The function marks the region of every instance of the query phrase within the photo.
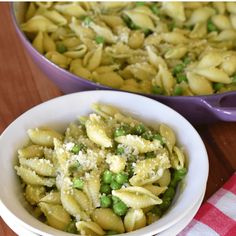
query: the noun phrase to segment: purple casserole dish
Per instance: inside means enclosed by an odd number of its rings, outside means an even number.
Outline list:
[[[140,94],[159,101],[171,107],[184,116],[191,122],[195,124],[216,122],[217,121],[236,121],[236,91],[235,91],[218,94],[202,96],[169,96],[149,94]],[[38,67],[44,72],[46,76],[56,84],[63,93],[70,93],[87,90],[96,90],[103,89],[112,90],[112,88],[101,85],[79,77],[60,67],[50,61],[36,50],[20,29],[19,24],[24,13],[26,3],[21,2],[11,3],[11,12],[12,18],[16,31],[24,46]]]

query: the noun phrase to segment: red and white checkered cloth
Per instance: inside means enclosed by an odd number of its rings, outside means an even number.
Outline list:
[[[236,171],[233,175],[207,202],[202,205],[192,221],[190,223],[178,236],[236,236]]]

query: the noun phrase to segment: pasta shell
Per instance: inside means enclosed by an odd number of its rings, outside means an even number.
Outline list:
[[[146,226],[146,219],[145,215],[142,210],[143,209],[131,209],[133,208],[129,209],[126,215],[125,214],[124,222],[125,228],[127,232],[130,232],[136,230],[145,226]]]
[[[235,14],[236,14],[236,3],[234,2],[226,2],[225,5],[226,3],[226,8],[228,12]]]
[[[96,33],[98,35],[102,36],[106,42],[111,43],[115,43],[117,39],[117,38],[112,32],[109,28],[103,27],[99,25],[92,23],[91,22],[90,26]]]
[[[163,173],[166,168],[170,168],[170,162],[167,154],[160,154],[162,155],[157,155],[157,157],[138,161],[134,167],[134,173],[133,177],[131,177],[129,181],[131,185],[136,186],[141,186],[149,183],[153,183],[160,179],[163,174]]]
[[[21,25],[21,29],[26,32],[53,32],[57,30],[58,26],[56,25],[48,19],[46,17],[38,15],[36,15],[31,18],[25,23]]]
[[[77,221],[81,220],[88,220],[90,219],[86,212],[83,211],[80,205],[76,200],[73,195],[73,190],[71,189],[65,188],[67,187],[62,187],[61,192],[61,201],[64,209],[71,215],[75,217]]]
[[[217,12],[219,12],[219,14],[224,14],[226,10],[226,7],[225,2],[212,2],[212,5],[215,6],[213,7],[217,9]]]
[[[221,54],[217,52],[212,51],[214,52],[212,52],[207,53],[200,61],[199,60],[198,67],[204,68],[205,66],[206,68],[210,67],[214,67],[218,66],[222,63],[223,59]]]
[[[170,169],[165,169],[162,176],[156,181],[157,184],[162,187],[162,190],[167,186],[170,184],[171,178],[171,174],[169,170]],[[174,147],[173,152],[175,149]]]
[[[126,187],[128,188],[123,188],[118,190],[114,190],[112,191],[112,195],[117,197],[121,199],[128,207],[133,207],[131,208],[138,209],[143,208],[162,203],[162,200],[153,194],[149,191],[144,188],[140,187]]]
[[[76,17],[85,16],[87,15],[86,11],[76,2],[72,2],[74,3],[60,4],[56,4],[54,7],[56,10],[66,15],[72,16]]]
[[[183,168],[184,166],[185,158],[183,152],[179,148],[175,146],[173,149],[173,155],[171,157],[171,161],[172,167],[178,170]]]
[[[109,116],[113,117],[116,114],[120,112],[116,107],[105,104],[95,103],[93,104],[92,104],[91,108],[97,113],[103,117],[108,118]]]
[[[96,223],[91,221],[87,222],[83,221],[80,221],[76,223],[76,227],[78,231],[79,231],[82,236],[95,235],[105,235],[105,233],[101,227]]]
[[[230,20],[233,28],[234,28],[235,31],[236,29],[236,12],[235,14],[231,14],[230,16]]]
[[[225,31],[221,31],[221,32],[218,36],[214,38],[214,41],[221,42],[221,41],[234,40],[236,39],[236,34],[235,30],[223,30]]]
[[[25,189],[25,197],[28,202],[32,205],[34,205],[38,203],[39,203],[40,199],[44,196],[46,191],[45,188],[46,187],[38,186],[27,185]]]
[[[167,14],[167,15],[175,20],[183,22],[186,18],[185,19],[184,3],[180,2],[162,2],[162,8],[165,14]]]
[[[74,189],[73,194],[73,195],[75,199],[80,205],[81,209],[88,213],[89,215],[92,212],[93,208],[91,203],[88,198],[84,192],[76,189]]]
[[[34,2],[30,2],[29,5],[29,6],[26,12],[25,16],[25,20],[27,21],[35,15],[36,11],[36,7]]]
[[[210,68],[197,68],[192,71],[199,75],[204,77],[213,82],[218,82],[225,83],[227,84],[231,82],[231,81],[228,75],[223,71],[217,68],[213,67],[208,67]]]
[[[99,145],[107,148],[112,146],[112,142],[111,138],[108,137],[106,129],[105,123],[103,122],[101,117],[95,114],[91,114],[93,115],[90,115],[88,120],[86,121],[85,125],[87,134],[89,138],[90,139],[95,143]]]
[[[196,74],[191,72],[187,72],[187,75],[189,86],[192,92],[197,95],[203,95],[212,94],[213,92],[213,90],[211,82],[205,78]]]
[[[43,44],[44,50],[45,52],[54,51],[56,50],[56,45],[55,43],[49,35],[45,32],[43,34]]]
[[[163,40],[168,43],[175,44],[182,44],[188,42],[188,39],[182,34],[178,32],[170,32],[166,33],[162,33],[162,35],[161,35]]]
[[[59,66],[66,69],[69,66],[71,59],[61,54],[56,51],[51,51],[47,53],[46,53],[45,57],[47,58],[54,63]]]
[[[55,228],[60,230],[64,230],[71,220],[70,216],[64,209],[61,205],[55,205],[42,202],[41,201],[38,205],[46,217],[47,219],[47,223],[51,226]]]
[[[159,71],[155,79],[155,81],[161,81],[162,86],[163,84],[164,89],[169,96],[172,93],[173,89],[174,85],[175,87],[176,82],[169,70],[165,67],[164,67],[161,65],[159,65]]]
[[[118,156],[114,155],[109,155],[108,157],[107,155],[106,161],[109,165],[109,168],[112,172],[117,173],[118,173],[124,170],[125,169],[126,161],[123,157]]]
[[[43,34],[40,30],[35,38],[32,43],[33,47],[37,49],[37,51],[41,53],[42,55],[44,52],[43,38]]]
[[[31,169],[35,171],[38,174],[42,176],[56,177],[56,171],[53,165],[49,160],[40,158],[41,159],[37,158],[27,159],[23,158],[19,158],[19,161],[21,165]]]
[[[176,47],[169,50],[166,52],[164,57],[167,59],[179,59],[183,57],[187,52],[188,51],[187,47],[183,46],[179,46],[181,47]]]
[[[215,15],[211,17],[211,19],[214,25],[216,25],[217,28],[221,30],[233,29],[232,28],[232,27],[229,17],[226,16],[221,14],[217,14],[219,15]]]
[[[105,72],[107,73],[96,74],[94,75],[95,79],[95,81],[106,86],[108,86],[114,88],[119,88],[123,85],[124,81],[122,77],[119,74],[115,72]]]
[[[164,124],[161,124],[159,130],[160,128],[160,133],[162,137],[163,137],[168,148],[171,153],[172,151],[172,150],[176,142],[176,138],[174,133],[172,129],[168,126]]]
[[[83,190],[86,194],[91,202],[92,202],[94,208],[99,207],[100,207],[100,175],[98,171],[91,171],[89,177],[88,175],[85,181]]]
[[[102,57],[103,52],[102,45],[101,45],[96,48],[94,52],[93,51],[88,59],[87,57],[87,62],[85,62],[85,57],[84,59],[84,63],[88,69],[89,71],[94,70],[100,65]]]
[[[146,189],[155,195],[158,196],[163,193],[167,190],[167,185],[162,187],[155,185],[150,184],[146,184],[146,185],[141,186]]]
[[[43,146],[39,145],[33,145],[35,144],[31,145],[30,145],[24,148],[18,150],[18,154],[21,159],[21,157],[25,158],[29,158],[42,157],[44,156],[44,150]]]
[[[215,10],[213,8],[207,7],[202,7],[195,9],[192,14],[190,18],[186,23],[188,25],[195,25],[196,23],[203,22],[207,21],[209,17],[210,17],[215,14]]]
[[[146,49],[148,53],[149,61],[149,62],[157,68],[159,68],[160,64],[163,67],[167,67],[167,65],[165,61],[162,57],[157,55],[154,51],[153,47],[149,46],[146,46]]]
[[[36,172],[22,166],[18,167],[17,165],[15,168],[17,172],[17,176],[18,175],[22,178],[24,182],[30,185],[40,185],[44,186],[51,187],[54,185],[55,185],[55,179],[53,178],[49,178],[41,177],[35,173]]]
[[[56,204],[60,205],[61,203],[60,194],[61,193],[56,191],[52,191],[45,196],[40,199],[40,202],[43,202],[51,204]]]
[[[84,45],[80,45],[76,47],[72,50],[70,50],[64,53],[64,55],[70,58],[74,59],[78,58],[82,58],[85,54],[87,51],[87,47]]]
[[[135,10],[130,10],[128,11],[124,11],[124,15],[125,13],[132,21],[132,22],[143,29],[147,29],[154,30],[155,27],[154,26],[153,22],[149,16],[148,15],[137,12],[133,11]]]
[[[97,208],[93,213],[93,220],[105,230],[111,230],[115,231],[119,233],[124,233],[125,230],[124,227],[121,217],[117,216],[111,209],[107,208]]]
[[[141,137],[134,135],[132,135],[128,134],[130,135],[116,137],[115,140],[116,142],[130,146],[137,150],[138,150],[139,153],[144,153],[153,151],[157,150],[161,148],[161,145],[159,140],[155,140],[151,142],[151,141],[144,139]]]
[[[59,26],[62,26],[67,24],[67,19],[61,14],[57,11],[53,10],[46,10],[43,12],[43,16],[47,17],[50,20],[54,23]]]

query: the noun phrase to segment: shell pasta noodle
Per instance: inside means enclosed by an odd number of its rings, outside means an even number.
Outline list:
[[[15,167],[16,173],[20,177],[25,198],[29,205],[29,212],[43,222],[57,229],[81,235],[113,235],[133,231],[155,222],[167,212],[175,197],[178,186],[187,173],[187,162],[184,148],[179,144],[174,131],[167,124],[155,124],[155,128],[144,123],[122,112],[116,107],[106,104],[92,104],[92,112],[86,116],[82,116],[76,121],[69,124],[64,133],[60,133],[48,127],[36,127],[28,130],[29,143],[18,150],[18,163]]]
[[[236,90],[236,2],[86,2],[82,2],[59,2],[41,3],[33,2],[29,3],[21,28],[37,50],[47,58],[57,65],[80,77],[112,88],[141,93],[163,95],[182,96],[205,95]]]

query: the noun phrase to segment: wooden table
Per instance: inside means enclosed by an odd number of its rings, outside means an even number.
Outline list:
[[[0,20],[1,24],[0,31],[0,133],[15,119],[21,114],[30,108],[49,99],[59,96],[62,94],[55,85],[50,82],[41,72],[28,56],[23,47],[16,34],[12,24],[9,12],[9,8],[7,3],[0,3]],[[220,123],[196,127],[202,138],[206,146],[209,155],[210,169],[205,200],[218,190],[232,174],[236,169],[236,123],[228,123],[220,122]],[[15,235],[11,229],[0,219],[0,236],[11,236]],[[199,169],[199,174],[202,172]]]

